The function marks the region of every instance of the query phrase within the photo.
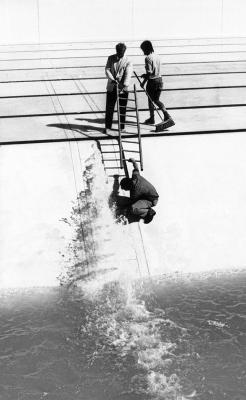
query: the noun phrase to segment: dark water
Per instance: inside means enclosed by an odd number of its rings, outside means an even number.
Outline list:
[[[173,399],[191,398],[202,400],[244,400],[246,391],[246,315],[245,311],[246,297],[245,289],[246,279],[246,271],[235,271],[228,273],[212,273],[205,275],[164,276],[154,279],[130,284],[115,282],[106,284],[97,293],[89,294],[81,288],[67,290],[63,288],[39,289],[31,289],[1,292],[0,363],[0,399],[23,400],[35,399],[87,400],[122,399],[126,400]]]
[[[194,398],[203,400],[212,399],[246,399],[246,294],[245,290],[246,272],[220,273],[186,277],[182,279],[161,280],[158,284],[153,285],[153,295],[151,300],[146,299],[149,308],[159,307],[165,311],[165,319],[170,321],[169,329],[162,328],[162,334],[165,339],[174,340],[176,347],[171,369],[174,369],[180,380],[182,388],[195,387],[197,394]],[[186,330],[184,335],[180,335],[182,329]],[[175,326],[171,327],[174,321]]]

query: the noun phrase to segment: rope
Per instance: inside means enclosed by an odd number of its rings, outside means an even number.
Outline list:
[[[79,211],[80,218],[80,222],[84,243],[86,243],[85,236],[86,238],[84,231],[82,221],[82,210],[81,206],[82,202],[77,188],[77,195]],[[76,139],[76,137],[62,105],[60,100],[53,86],[54,85],[52,85],[54,92],[56,95],[58,101],[61,108],[64,113],[64,116],[71,132],[75,139]],[[87,251],[89,250],[90,251],[92,256],[95,256],[96,252],[95,242],[94,237],[91,244],[93,246],[87,246]],[[81,173],[83,169],[82,166],[82,161],[81,154],[79,148],[78,142],[76,141],[75,141],[77,149],[80,165],[81,171]],[[85,189],[84,191],[86,199],[87,204],[89,204],[88,199],[86,188],[84,188]],[[91,219],[92,218],[89,219],[91,228],[92,228]],[[93,238],[93,229],[91,229],[91,234]],[[90,211],[90,207],[88,207],[89,214],[91,215]],[[72,153],[71,146],[70,147],[70,151],[72,155]],[[88,261],[86,265],[89,265]],[[88,272],[89,274],[89,269]]]
[[[69,142],[68,141],[69,147],[70,156],[71,160],[73,173],[74,183],[76,195],[78,207],[79,212],[80,226],[84,243],[84,245],[86,245],[85,234],[82,222],[81,209],[81,201],[79,195],[77,183],[76,178],[74,160],[71,147],[71,143]],[[89,274],[89,263],[87,257],[85,257],[87,271]],[[55,111],[57,111],[57,108],[54,101],[53,97],[50,97]],[[59,99],[57,95],[56,97],[62,110],[64,111]],[[54,93],[56,94],[56,92],[54,87],[50,81],[50,84]],[[65,128],[63,128],[64,133],[67,138],[68,138],[68,136]],[[45,83],[46,87],[48,91],[49,94],[50,92],[46,82]],[[82,252],[82,256],[86,255],[86,252],[83,253],[83,250],[81,249]],[[69,121],[66,119],[69,126],[70,126]],[[60,118],[59,117],[60,122],[62,122]]]
[[[141,229],[140,227],[140,223],[138,221],[138,228],[140,233],[141,241],[143,249],[145,259],[148,273],[149,277],[151,276],[150,273],[149,265],[147,255],[145,249],[144,242]]]

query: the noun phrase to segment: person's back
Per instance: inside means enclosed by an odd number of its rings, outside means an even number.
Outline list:
[[[142,176],[140,175],[139,170],[134,169],[133,171],[132,178],[133,183],[132,188],[130,191],[130,197],[132,201],[136,201],[140,199],[144,199],[148,200],[152,202],[158,199],[159,196],[154,186],[146,179]]]
[[[145,66],[146,72],[148,75],[149,76],[148,79],[156,79],[161,77],[161,62],[160,58],[157,54],[153,52],[146,56],[145,61]]]

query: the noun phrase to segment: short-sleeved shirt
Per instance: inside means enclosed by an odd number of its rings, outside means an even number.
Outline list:
[[[157,54],[153,53],[150,53],[145,59],[145,65],[146,73],[150,74],[149,75],[149,79],[153,79],[160,78],[161,76],[161,62],[160,58]]]
[[[140,174],[138,169],[134,169],[132,174],[133,186],[131,190],[130,191],[130,197],[133,203],[141,199],[152,201],[156,200],[160,197],[159,196],[154,186],[148,181],[143,177]]]

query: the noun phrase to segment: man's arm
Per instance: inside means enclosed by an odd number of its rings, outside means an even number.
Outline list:
[[[140,85],[143,89],[145,85],[149,78],[150,74],[145,73],[147,74],[143,74],[142,73],[141,78],[145,78],[144,79]]]
[[[107,78],[114,82],[116,82],[116,81],[111,71],[111,69],[112,63],[111,58],[109,55],[105,69],[105,73]]]
[[[133,165],[132,177],[134,177],[134,175],[137,176],[135,175],[140,175],[140,173],[137,163],[134,158],[130,158],[128,161],[132,163]]]
[[[145,65],[146,73],[141,75],[142,78],[144,78],[143,82],[141,83],[141,87],[144,88],[145,84],[148,80],[151,74],[152,70],[152,66],[149,58],[147,56],[145,59]]]

